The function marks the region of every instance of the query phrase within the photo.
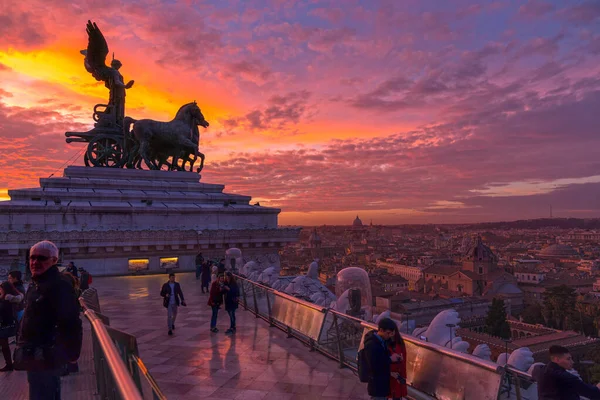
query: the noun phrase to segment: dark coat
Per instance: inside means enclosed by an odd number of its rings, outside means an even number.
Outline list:
[[[399,374],[403,381],[392,378],[390,380],[390,394],[392,398],[401,398],[407,396],[406,375],[407,375],[406,362],[407,355],[406,352],[406,347],[404,341],[400,339],[399,343],[390,343],[388,346],[390,353],[396,353],[402,356],[402,360],[395,363],[391,363],[391,371],[394,375]]]
[[[390,385],[391,361],[387,345],[383,343],[376,335],[376,331],[372,331],[365,334],[364,347],[364,354],[369,373],[368,390],[368,395],[375,397],[387,397],[390,392]]]
[[[25,298],[25,310],[23,318],[20,324],[17,347],[30,346],[53,347],[52,354],[52,365],[48,365],[48,369],[53,369],[68,362],[77,360],[80,355],[82,343],[82,323],[80,317],[80,309],[75,292],[71,283],[64,275],[60,273],[57,267],[53,266],[40,276],[33,277]]]
[[[174,295],[176,304],[178,307],[182,303],[184,303],[184,297],[179,283],[174,281],[174,293],[171,293],[171,289],[167,281],[161,288],[160,296],[164,297],[163,302],[164,307],[168,307],[170,297],[167,297],[167,294]]]
[[[208,305],[212,307],[216,307],[220,306],[223,302],[223,292],[220,285],[219,281],[214,281],[211,286],[209,294]]]
[[[534,380],[538,382],[538,400],[579,400],[580,396],[584,396],[592,400],[596,399],[600,399],[600,390],[596,386],[585,383],[580,379],[567,371],[554,362],[551,362],[534,370],[533,375]]]
[[[209,283],[211,278],[211,267],[209,263],[205,261],[202,266],[202,271],[201,282],[203,286],[208,286]]]
[[[0,327],[5,326],[9,326],[14,325],[16,321],[12,303],[7,300],[0,300]]]
[[[238,309],[239,289],[237,282],[232,284],[225,284],[231,289],[225,292],[225,308],[227,311],[234,310]]]
[[[84,270],[81,273],[80,284],[80,288],[82,292],[88,289],[89,287],[90,282],[89,281],[90,275],[88,271]]]

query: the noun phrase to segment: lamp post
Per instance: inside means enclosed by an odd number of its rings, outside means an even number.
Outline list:
[[[509,355],[508,352],[508,345],[512,340],[509,338],[505,339],[503,339],[505,343],[505,352],[506,356],[505,363],[505,367],[507,366],[508,362]]]
[[[456,327],[456,325],[454,324],[446,324],[446,325],[449,329],[449,339],[451,348],[451,350],[453,345],[452,342],[453,338],[452,337],[452,328]]]

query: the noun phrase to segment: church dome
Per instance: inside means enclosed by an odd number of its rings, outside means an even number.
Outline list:
[[[356,218],[353,223],[353,226],[358,227],[362,227],[363,225],[363,224],[361,220],[358,216],[357,214]]]
[[[559,244],[553,244],[541,250],[540,255],[546,257],[575,257],[579,255],[576,250],[571,247],[567,245]]]
[[[464,260],[469,261],[475,261],[496,262],[498,261],[497,257],[488,246],[483,243],[482,239],[478,236],[475,241],[471,244],[467,250],[464,256]]]

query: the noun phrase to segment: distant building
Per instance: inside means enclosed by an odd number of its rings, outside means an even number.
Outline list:
[[[408,290],[408,281],[404,278],[400,276],[395,276],[393,277],[387,277],[382,283],[383,290],[386,292],[390,292],[395,293]]]
[[[553,244],[543,249],[539,252],[537,256],[542,259],[567,260],[573,260],[581,258],[579,253],[571,247],[567,245],[556,243],[558,244]]]
[[[514,275],[519,283],[523,283],[538,284],[542,282],[545,278],[545,273],[541,272],[534,272],[521,269],[517,269],[514,274]]]
[[[562,236],[560,240],[569,241],[585,241],[600,242],[600,232],[598,231],[580,230],[582,231],[572,231],[567,234]]]
[[[515,277],[498,267],[498,258],[489,247],[482,243],[481,237],[477,238],[465,252],[462,258],[462,266],[435,265],[424,270],[425,278],[425,292],[438,292],[446,290],[459,296],[483,296],[489,298],[495,297],[509,301],[516,310],[521,309],[523,302],[523,293],[519,288]]]
[[[562,331],[549,328],[542,325],[527,324],[513,319],[509,319],[512,341],[507,344],[503,339],[483,333],[484,318],[461,322],[461,329],[457,330],[457,335],[470,344],[469,353],[479,344],[487,344],[492,351],[492,360],[496,359],[500,353],[504,353],[507,347],[510,352],[522,347],[527,347],[532,351],[535,362],[548,362],[548,349],[553,345],[557,344],[568,348],[576,359],[585,355],[600,345],[600,339],[590,338],[573,331]]]
[[[424,266],[413,266],[407,265],[386,261],[377,261],[376,264],[379,268],[385,268],[389,273],[394,275],[398,275],[407,280],[409,290],[419,290],[417,283],[422,280],[424,276],[423,272],[425,268]]]

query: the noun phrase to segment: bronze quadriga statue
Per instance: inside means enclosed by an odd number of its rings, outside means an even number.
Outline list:
[[[65,132],[66,142],[84,142],[88,143],[84,158],[85,166],[104,167],[113,167],[142,168],[142,160],[149,169],[192,170],[197,158],[202,160],[197,172],[203,168],[205,156],[198,151],[199,141],[198,124],[206,128],[210,125],[205,119],[196,102],[186,104],[180,108],[173,120],[169,122],[163,122],[146,119],[137,121],[129,117],[125,117],[125,102],[126,90],[134,85],[133,79],[126,84],[119,70],[122,65],[120,61],[113,58],[110,67],[106,65],[106,58],[109,52],[107,43],[102,33],[96,24],[88,21],[86,29],[88,36],[88,47],[80,52],[85,56],[84,65],[96,80],[104,82],[109,91],[109,104],[97,104],[94,108],[93,118],[95,122],[94,128],[87,132]]]

